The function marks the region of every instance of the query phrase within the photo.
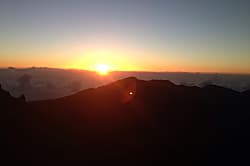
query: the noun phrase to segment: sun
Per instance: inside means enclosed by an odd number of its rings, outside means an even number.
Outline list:
[[[110,69],[109,65],[105,64],[97,64],[95,67],[96,72],[101,75],[107,75],[109,73]]]

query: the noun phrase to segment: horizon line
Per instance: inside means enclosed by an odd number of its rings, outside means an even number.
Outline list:
[[[194,71],[162,71],[144,70],[112,70],[108,73],[117,72],[129,72],[146,73],[184,73],[201,74],[216,74],[233,75],[250,75],[250,72],[245,73],[247,72],[242,73],[238,72],[212,72]],[[83,69],[75,68],[69,68],[53,67],[37,66],[23,67],[7,66],[9,67],[0,66],[0,69],[33,69],[50,69],[67,70],[85,71],[90,72],[97,72],[94,70]]]

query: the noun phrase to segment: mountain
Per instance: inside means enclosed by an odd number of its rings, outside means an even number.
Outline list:
[[[146,80],[169,80],[174,83],[178,85],[196,86],[203,87],[211,84],[229,88],[241,92],[250,89],[250,75],[234,74],[200,73],[169,72],[148,72],[116,71],[112,72],[104,77],[99,75],[95,72],[80,70],[54,69],[56,68],[38,68],[34,67],[30,68],[15,68],[11,67],[7,69],[0,69],[0,84],[2,84],[3,89],[7,90],[12,95],[16,97],[21,96],[19,95],[24,94],[27,101],[36,101],[60,98],[61,97],[68,96],[80,91],[90,88],[94,88],[111,83],[115,80],[118,80],[126,78],[130,76],[134,76],[139,79]]]
[[[250,97],[250,90],[246,90],[248,91],[244,91],[243,94]]]
[[[4,159],[11,164],[16,163],[28,165],[74,165],[78,164],[83,165],[156,165],[161,163],[175,165],[211,165],[242,164],[248,162],[250,118],[249,113],[250,107],[249,102],[250,98],[247,91],[242,93],[229,89],[213,85],[208,85],[202,88],[194,86],[190,87],[182,85],[176,85],[166,80],[155,80],[147,81],[139,80],[134,77],[129,77],[98,88],[85,90],[72,95],[57,99],[32,102],[27,102],[23,99],[11,97],[7,92],[0,90],[1,114],[2,122],[1,127],[3,134],[2,149],[5,154]]]

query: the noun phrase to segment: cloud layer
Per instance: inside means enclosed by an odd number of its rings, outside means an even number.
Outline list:
[[[218,74],[187,73],[178,73],[166,72],[162,73],[152,72],[114,72],[109,75],[104,77],[100,76],[93,72],[78,70],[64,70],[60,69],[40,68],[17,69],[13,68],[9,68],[7,69],[0,69],[0,83],[4,89],[8,90],[13,96],[21,96],[23,93],[28,101],[43,100],[57,98],[69,95],[75,93],[84,89],[93,88],[124,78],[132,76],[139,78],[137,79],[150,80],[154,79],[161,80],[169,80],[176,84],[180,84],[190,86],[199,86],[201,87],[209,84],[213,84],[225,87],[239,91],[244,91],[250,89],[250,75],[240,75]]]

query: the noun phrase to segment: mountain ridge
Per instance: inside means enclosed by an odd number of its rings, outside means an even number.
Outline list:
[[[52,100],[29,102],[13,98],[1,113],[2,123],[1,127],[7,140],[3,142],[3,149],[6,153],[8,162],[13,163],[17,162],[27,164],[34,163],[44,165],[51,163],[66,165],[77,162],[97,165],[104,164],[117,165],[117,162],[126,165],[151,165],[158,162],[174,165],[192,164],[215,165],[223,163],[243,163],[248,161],[245,151],[249,148],[249,137],[248,131],[250,127],[249,102],[249,96],[229,89],[212,85],[203,88],[175,85],[169,81],[155,80],[147,81],[139,80],[134,77],[129,77],[97,88],[85,90],[69,96]],[[0,97],[2,106],[4,106],[4,99]],[[1,96],[3,90],[0,91]]]

